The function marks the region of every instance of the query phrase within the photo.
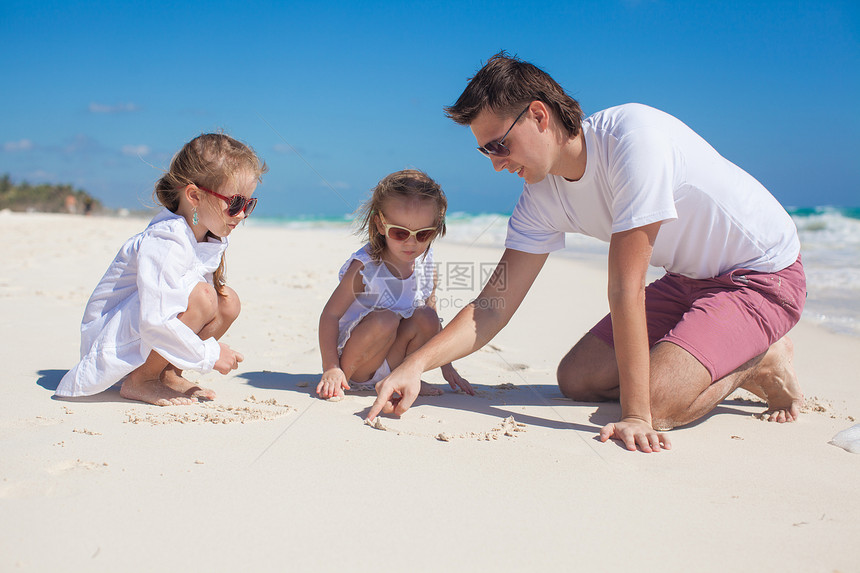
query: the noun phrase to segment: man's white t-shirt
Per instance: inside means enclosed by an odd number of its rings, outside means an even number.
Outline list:
[[[508,224],[506,247],[530,253],[547,253],[564,247],[564,233],[580,233],[608,242],[612,234],[662,221],[652,252],[651,265],[696,279],[711,278],[739,268],[774,273],[791,265],[799,257],[800,245],[794,223],[783,207],[756,179],[720,155],[707,142],[679,120],[659,110],[638,104],[626,104],[596,113],[583,121],[582,129],[587,153],[586,171],[578,182],[551,175],[536,184],[526,184]]]

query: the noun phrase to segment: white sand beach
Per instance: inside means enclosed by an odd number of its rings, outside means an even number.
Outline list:
[[[144,228],[146,220],[1,213],[4,261],[0,271],[0,345],[4,366],[0,398],[0,571],[624,571],[860,571],[860,457],[827,443],[836,433],[860,422],[860,338],[832,334],[804,321],[793,331],[796,370],[807,400],[798,423],[767,423],[753,417],[764,406],[749,394],[731,397],[700,422],[670,432],[674,449],[656,454],[630,453],[618,444],[597,441],[599,427],[619,416],[618,404],[576,403],[562,398],[555,383],[556,362],[607,309],[604,273],[583,263],[552,256],[517,315],[491,345],[454,365],[478,389],[478,396],[452,393],[437,370],[424,379],[447,388],[443,397],[421,398],[402,419],[381,417],[382,430],[362,422],[375,397],[372,391],[352,392],[338,402],[317,400],[313,391],[321,373],[316,331],[319,313],[335,285],[338,267],[359,244],[347,231],[301,230],[249,225],[234,232],[227,255],[227,280],[241,297],[244,311],[223,340],[246,356],[231,376],[187,374],[219,394],[214,402],[165,409],[122,399],[116,389],[82,400],[59,400],[51,397],[61,376],[78,361],[79,325],[86,300],[123,241]],[[454,245],[440,240],[435,259],[473,269],[476,280],[440,288],[440,314],[447,320],[478,291],[480,266],[495,264],[502,250]]]

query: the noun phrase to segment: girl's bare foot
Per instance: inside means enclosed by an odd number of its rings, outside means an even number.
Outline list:
[[[438,396],[443,395],[444,391],[436,386],[430,384],[422,380],[421,381],[421,385],[419,393],[419,396]]]
[[[167,386],[159,379],[148,379],[140,375],[137,370],[128,375],[123,382],[119,394],[124,398],[148,403],[159,406],[188,405],[198,402],[197,398],[188,396]]]
[[[217,394],[211,389],[201,387],[186,379],[181,375],[181,371],[172,366],[168,366],[161,374],[160,379],[163,384],[169,388],[183,394],[183,395],[201,400],[214,400]]]
[[[781,423],[795,421],[799,415],[803,397],[792,363],[793,355],[793,344],[788,337],[784,337],[770,347],[758,367],[753,380],[741,387],[768,401],[768,409],[761,415],[761,419],[768,421]]]

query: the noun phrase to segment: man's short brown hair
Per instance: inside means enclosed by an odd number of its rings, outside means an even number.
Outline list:
[[[579,133],[584,115],[578,102],[567,94],[562,87],[545,72],[534,65],[508,55],[504,50],[491,57],[470,80],[468,85],[455,104],[445,108],[446,115],[457,123],[463,125],[470,125],[481,111],[488,108],[498,115],[509,117],[516,115],[522,107],[535,100],[541,101],[551,108],[570,137],[574,137]]]

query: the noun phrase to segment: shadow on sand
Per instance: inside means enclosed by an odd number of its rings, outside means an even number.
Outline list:
[[[477,396],[470,396],[462,392],[453,392],[443,383],[444,395],[433,397],[418,397],[414,405],[426,404],[448,409],[465,410],[501,418],[514,415],[518,422],[551,429],[571,429],[590,433],[599,441],[599,430],[607,424],[618,420],[621,414],[620,405],[616,402],[577,402],[564,398],[556,385],[527,384],[514,386],[495,386],[472,384]],[[249,385],[256,388],[291,391],[316,398],[316,386],[320,379],[321,373],[290,373],[271,371],[244,372],[236,377],[246,379]],[[749,416],[751,412],[738,407],[758,405],[745,400],[726,400],[705,416],[682,427],[687,428],[695,427],[715,415],[724,414]],[[576,414],[564,411],[572,406],[577,407],[596,408],[588,416],[589,425],[567,420]],[[554,414],[549,418],[513,411],[522,406],[536,406],[549,407]],[[375,396],[374,390],[361,391],[348,391],[347,395],[362,396]],[[369,408],[364,408],[355,414],[363,419],[367,415]],[[622,443],[615,441],[619,447],[624,447]]]
[[[35,384],[41,387],[52,392],[55,392],[63,376],[66,374],[67,370],[39,370],[38,373],[39,377]]]
[[[514,415],[517,421],[530,425],[556,429],[574,429],[582,431],[595,432],[600,428],[566,421],[558,406],[587,405],[583,403],[560,403],[555,400],[561,396],[556,386],[542,385],[527,385],[503,387],[472,384],[477,396],[470,396],[462,392],[452,392],[446,383],[438,386],[445,389],[444,394],[431,397],[419,396],[413,406],[425,404],[443,408],[471,411],[501,418]],[[295,374],[270,371],[245,372],[237,377],[247,379],[249,385],[258,388],[292,391],[316,398],[316,386],[321,376],[321,373]],[[559,419],[546,418],[513,411],[514,406],[548,406],[552,408]],[[360,396],[375,396],[373,389],[364,391],[347,391],[347,395]],[[370,407],[361,409],[356,415],[365,418]]]

